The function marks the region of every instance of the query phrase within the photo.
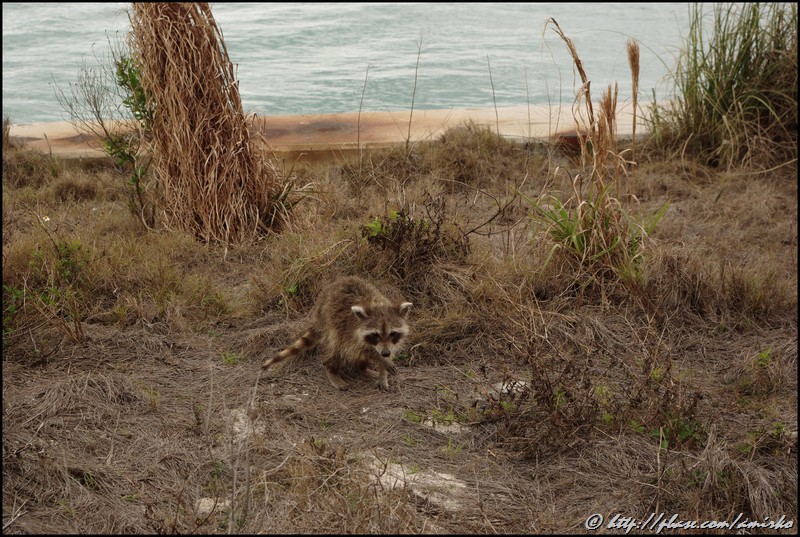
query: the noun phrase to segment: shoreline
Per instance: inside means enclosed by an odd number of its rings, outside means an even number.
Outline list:
[[[512,107],[448,109],[442,110],[368,111],[343,113],[272,116],[253,116],[252,131],[263,135],[269,148],[277,154],[314,157],[389,146],[407,142],[407,138],[414,142],[438,138],[448,128],[469,122],[488,127],[509,138],[546,140],[560,134],[574,132],[576,126],[572,114],[572,106],[523,106]],[[101,148],[97,137],[81,133],[69,121],[10,124],[10,138],[30,149],[68,159],[103,158],[107,156]],[[617,112],[617,135],[623,137],[632,135],[632,115],[630,103],[621,103]],[[646,132],[638,129],[642,118],[637,118],[637,132]],[[409,138],[409,115],[411,123]]]

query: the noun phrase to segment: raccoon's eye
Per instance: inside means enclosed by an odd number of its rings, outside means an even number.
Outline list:
[[[392,331],[389,335],[391,342],[394,344],[398,343],[399,340],[403,337],[402,333],[396,331]]]
[[[364,336],[364,338],[365,342],[371,345],[377,345],[380,339],[380,338],[379,334],[375,333],[370,333]]]

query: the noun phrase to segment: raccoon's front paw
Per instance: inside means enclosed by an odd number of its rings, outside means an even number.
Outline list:
[[[327,375],[332,386],[340,390],[346,390],[349,388],[349,384],[336,373],[328,370]]]
[[[388,383],[389,382],[384,379],[382,379],[377,382],[377,387],[382,390],[385,391],[390,392],[395,391],[394,389],[390,387]]]
[[[380,362],[387,371],[392,373],[396,372],[397,368],[393,360],[381,357],[380,359],[379,357]]]

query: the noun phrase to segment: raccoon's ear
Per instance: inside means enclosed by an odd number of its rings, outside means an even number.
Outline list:
[[[401,315],[404,316],[406,315],[409,309],[413,304],[409,302],[402,302],[404,303],[400,304],[399,310]]]
[[[351,309],[356,316],[361,319],[366,319],[367,315],[363,307],[356,305],[355,305],[351,307]]]

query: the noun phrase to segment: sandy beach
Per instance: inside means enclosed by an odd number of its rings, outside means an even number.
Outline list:
[[[502,136],[518,139],[546,139],[558,133],[574,131],[576,125],[570,106],[556,107],[536,107],[518,106],[501,108],[477,108],[383,112],[365,111],[357,113],[271,116],[255,116],[253,123],[254,129],[262,134],[271,149],[277,153],[313,154],[355,150],[359,148],[375,148],[405,142],[408,137],[412,141],[421,141],[438,137],[447,129],[469,121],[498,130]],[[31,149],[57,155],[63,158],[96,158],[105,156],[96,137],[80,132],[68,121],[11,125],[10,135]],[[619,106],[617,135],[630,136],[632,129],[631,104],[623,104]],[[409,115],[411,124],[409,137]]]

